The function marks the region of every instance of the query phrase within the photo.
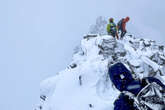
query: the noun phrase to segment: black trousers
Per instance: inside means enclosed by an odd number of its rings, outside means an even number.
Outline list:
[[[114,37],[114,39],[116,35],[116,31],[112,31],[109,33],[107,34],[110,35]]]
[[[126,32],[127,31],[121,31],[121,36],[119,37],[123,38],[125,36]]]
[[[122,40],[125,35],[126,33],[126,31],[125,31],[121,28],[120,28],[117,30],[121,32],[120,37]]]

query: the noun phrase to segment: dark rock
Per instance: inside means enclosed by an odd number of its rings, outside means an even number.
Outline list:
[[[134,36],[131,35],[127,35],[130,36],[132,38]]]
[[[144,41],[144,39],[140,39],[140,41]]]
[[[121,51],[120,56],[124,57],[126,54],[126,52],[122,52]]]
[[[113,61],[117,61],[118,57],[116,54],[116,52],[112,57]]]
[[[163,51],[164,50],[164,46],[162,45],[163,46],[159,46],[159,50]]]
[[[150,47],[152,45],[150,43],[146,44],[147,43],[143,42],[144,47]]]
[[[161,70],[159,68],[156,72],[156,74],[160,74],[158,75],[163,76],[163,74]]]
[[[72,68],[72,69],[77,67],[77,64],[74,63],[69,66]]]
[[[45,101],[46,100],[46,96],[45,95],[41,95],[40,98]]]
[[[129,43],[133,44],[132,40],[131,42],[130,40]]]
[[[104,48],[100,45],[97,46],[102,50],[104,50]]]
[[[135,74],[134,68],[133,67],[129,61],[126,62],[131,70],[132,74]]]
[[[164,65],[165,63],[165,59],[161,58],[159,53],[157,53],[153,54],[150,58],[151,60],[160,65]]]
[[[97,37],[97,35],[88,35],[84,36],[84,38],[85,39],[89,40],[91,38]]]
[[[100,50],[98,54],[101,55],[104,53],[101,51]]]
[[[81,87],[82,84],[82,76],[80,74],[79,79],[79,83]]]
[[[39,106],[39,109],[42,110],[42,106]]]
[[[91,104],[88,105],[90,106],[88,107],[93,108],[93,105]]]

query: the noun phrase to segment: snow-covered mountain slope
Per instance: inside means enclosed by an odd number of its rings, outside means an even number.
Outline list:
[[[73,56],[72,62],[70,64],[66,69],[62,71],[58,74],[53,77],[47,79],[41,82],[40,105],[34,110],[67,110],[65,109],[72,110],[113,110],[113,104],[114,100],[119,96],[119,92],[112,84],[109,78],[108,73],[108,67],[117,62],[121,62],[125,64],[132,73],[134,78],[142,78],[147,76],[151,76],[159,78],[165,84],[165,53],[164,46],[157,45],[155,41],[150,40],[146,39],[138,39],[130,36],[126,36],[123,40],[117,40],[107,35],[100,36],[98,35],[88,35],[81,41],[81,45],[77,48]]]

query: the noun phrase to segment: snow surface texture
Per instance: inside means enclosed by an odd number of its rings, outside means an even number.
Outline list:
[[[110,80],[108,74],[108,67],[112,65],[117,62],[123,62],[132,73],[134,78],[142,78],[147,76],[151,76],[155,77],[159,79],[165,84],[165,51],[163,46],[156,45],[156,42],[151,40],[145,39],[139,39],[129,36],[125,36],[124,40],[117,40],[107,35],[86,35],[82,41],[80,46],[76,48],[73,57],[72,61],[69,66],[58,74],[41,82],[40,105],[34,110],[113,110],[113,103],[120,93],[113,85]]]

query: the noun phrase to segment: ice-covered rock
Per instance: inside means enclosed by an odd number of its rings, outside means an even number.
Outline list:
[[[155,41],[144,39],[138,39],[130,36],[126,36],[123,40],[117,40],[110,36],[106,35],[86,35],[82,41],[81,40],[81,45],[76,48],[71,62],[66,69],[60,72],[53,77],[47,79],[41,82],[41,86],[40,103],[36,110],[67,110],[65,109],[74,110],[112,110],[114,101],[117,97],[119,93],[115,88],[111,82],[107,73],[108,67],[117,62],[121,62],[125,64],[132,73],[134,78],[142,78],[148,76],[156,77],[160,79],[165,84],[165,58],[164,47],[157,45]]]

